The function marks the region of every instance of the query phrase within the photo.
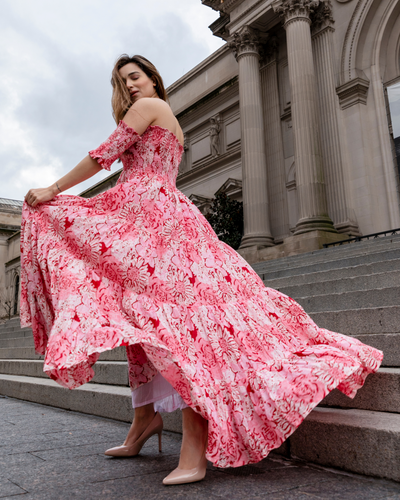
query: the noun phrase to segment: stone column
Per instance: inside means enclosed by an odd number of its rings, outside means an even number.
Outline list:
[[[319,4],[319,0],[276,0],[272,5],[274,10],[283,16],[287,39],[289,75],[292,93],[292,103],[291,108],[295,148],[296,178],[300,217],[296,226],[295,235],[317,230],[323,231],[336,232],[332,221],[328,215],[326,192],[319,133],[319,125],[317,111],[317,90],[311,42],[310,15]]]
[[[356,236],[360,234],[353,210],[349,207],[344,178],[344,160],[340,138],[338,120],[338,98],[336,93],[332,51],[333,41],[332,35],[334,31],[332,26],[333,22],[331,6],[331,2],[327,1],[319,6],[313,18],[313,51],[318,87],[321,134],[323,152],[324,172],[326,177],[328,209],[338,232]]]
[[[245,26],[234,34],[230,46],[233,50],[239,66],[239,85],[242,153],[244,222],[244,235],[241,242],[240,249],[254,246],[265,247],[274,245],[270,230],[268,203],[265,140],[259,61],[260,55],[260,40],[256,31],[249,26]]]
[[[275,242],[282,242],[284,238],[290,235],[287,197],[286,188],[286,180],[282,136],[278,80],[278,67],[277,63],[278,53],[278,43],[276,38],[272,37],[268,42],[264,59],[261,65],[261,76],[263,99],[264,120],[266,139],[266,153],[268,184],[269,201],[270,205],[270,222]]]

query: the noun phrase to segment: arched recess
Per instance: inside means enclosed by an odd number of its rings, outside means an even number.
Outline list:
[[[387,208],[388,217],[392,228],[400,227],[399,201],[396,186],[396,178],[389,132],[388,127],[384,87],[384,81],[388,57],[396,58],[395,67],[399,67],[397,50],[389,53],[388,46],[395,33],[400,17],[400,0],[358,0],[346,34],[342,52],[341,65],[341,84],[351,84],[356,81],[365,86],[369,94],[368,100],[373,101],[372,108],[374,108],[379,141],[382,170],[386,190]]]
[[[384,11],[378,18],[380,21],[374,39],[371,58],[371,84],[374,97],[375,107],[381,148],[383,169],[386,187],[389,216],[392,228],[398,228],[400,224],[399,201],[396,186],[396,178],[393,159],[391,142],[388,127],[385,97],[384,92],[384,84],[383,80],[388,56],[398,59],[398,53],[388,54],[387,49],[388,43],[400,14],[400,0],[387,0]],[[383,7],[384,2],[379,2],[379,8]]]
[[[348,25],[343,44],[340,63],[340,85],[343,85],[357,78],[363,78],[369,81],[369,68],[374,64],[373,60],[377,49],[379,50],[380,57],[385,58],[388,51],[381,51],[380,48],[387,45],[388,38],[393,31],[393,28],[400,10],[400,4],[399,0],[358,0]]]
[[[362,28],[372,5],[375,0],[358,0],[349,23],[346,33],[343,45],[340,64],[340,86],[344,85],[354,79],[361,78],[368,80],[362,71],[361,67],[357,67],[357,49],[360,39]]]
[[[389,85],[395,81],[397,82],[400,78],[400,12],[394,22],[393,27],[386,43],[386,39],[383,43],[387,48],[387,50],[381,50],[380,62],[381,72],[385,86]],[[392,55],[389,60],[389,54]]]

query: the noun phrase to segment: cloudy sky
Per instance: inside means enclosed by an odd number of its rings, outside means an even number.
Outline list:
[[[72,168],[91,150],[105,140],[115,127],[111,114],[110,99],[111,95],[110,74],[115,59],[123,53],[144,55],[156,65],[168,86],[221,46],[224,42],[212,35],[208,27],[219,15],[204,5],[198,0],[0,0],[0,197],[22,200],[30,187],[47,187]],[[76,194],[110,174],[102,172],[94,178],[70,190],[70,194]]]

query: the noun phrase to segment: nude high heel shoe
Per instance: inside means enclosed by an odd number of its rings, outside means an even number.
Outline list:
[[[149,438],[155,434],[158,434],[159,438],[159,452],[162,452],[161,438],[163,426],[163,422],[160,414],[156,412],[153,419],[148,426],[143,432],[139,438],[131,445],[127,446],[123,445],[112,448],[105,451],[105,455],[109,456],[118,457],[130,457],[138,455],[141,449],[145,443]]]
[[[179,467],[172,471],[168,476],[163,479],[163,485],[173,485],[190,483],[200,481],[204,478],[206,474],[207,460],[205,456],[207,445],[208,438],[201,458],[196,468],[190,469],[180,469]]]

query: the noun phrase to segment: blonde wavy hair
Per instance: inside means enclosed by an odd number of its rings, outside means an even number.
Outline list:
[[[117,124],[122,120],[126,113],[133,103],[131,96],[119,72],[122,67],[129,63],[134,63],[156,84],[155,87],[158,97],[166,101],[168,100],[167,95],[161,75],[153,64],[143,56],[135,55],[131,57],[126,54],[122,54],[117,60],[112,71],[111,83],[113,88],[112,99],[112,115]]]

